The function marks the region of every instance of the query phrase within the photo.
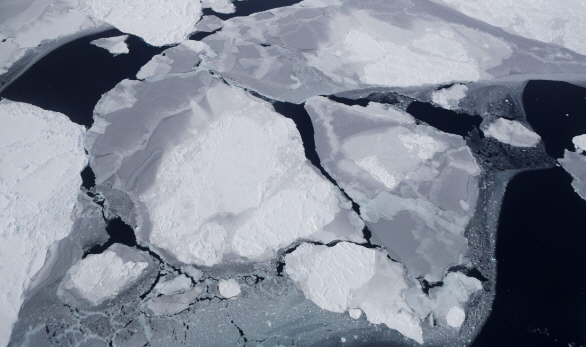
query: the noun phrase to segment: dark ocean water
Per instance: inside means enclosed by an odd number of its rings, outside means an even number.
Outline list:
[[[584,258],[586,243],[586,203],[570,187],[571,177],[560,168],[521,173],[511,181],[506,191],[499,223],[496,255],[498,263],[497,290],[493,310],[484,328],[473,345],[478,347],[521,346],[573,346],[586,345],[586,262]],[[91,40],[122,34],[115,29],[107,32],[75,40],[61,47],[44,57],[3,91],[0,96],[66,114],[74,122],[88,126],[92,124],[92,109],[102,94],[111,89],[124,78],[133,78],[140,67],[164,49],[149,46],[138,38],[132,36],[127,40],[131,53],[114,57],[107,51],[89,44]],[[572,136],[586,133],[586,90],[566,83],[535,81],[527,85],[524,95],[524,105],[530,123],[545,141],[548,154],[560,158],[564,148],[572,148],[571,141]],[[464,135],[479,123],[477,118],[443,110],[424,103],[412,103],[408,110],[415,117],[443,130]],[[274,107],[282,114],[295,120],[304,142],[313,144],[313,126],[304,118],[295,115],[303,110],[299,106],[277,102]],[[108,244],[116,242],[132,245],[136,244],[134,236],[128,226],[116,219],[107,226],[111,239]],[[236,15],[244,15],[258,11],[246,2],[236,2],[239,11]],[[274,2],[265,0],[254,2],[255,6],[277,7],[287,5],[288,1]],[[305,150],[308,157],[313,163],[319,163],[316,152]],[[88,188],[93,185],[91,171],[83,173]]]

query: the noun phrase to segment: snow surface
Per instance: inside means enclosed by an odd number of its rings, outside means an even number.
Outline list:
[[[136,84],[126,81],[104,96],[97,106],[96,119],[102,119],[86,134],[86,142],[97,183],[111,182],[115,188],[129,193],[137,203],[144,207],[145,214],[138,217],[138,237],[186,264],[211,266],[233,256],[255,261],[269,260],[280,249],[299,239],[309,239],[326,243],[338,239],[364,242],[359,218],[352,212],[341,192],[318,172],[306,159],[300,136],[293,122],[276,113],[270,104],[255,98],[238,88],[228,86],[211,77],[207,71],[191,73],[160,75]],[[186,56],[172,64],[185,64]],[[109,113],[106,105],[112,105],[115,112]],[[116,96],[116,90],[123,92],[123,97]],[[120,109],[120,104],[133,106]],[[192,51],[192,58],[198,54]],[[151,97],[156,90],[156,98]]]
[[[121,54],[126,54],[130,52],[127,45],[125,42],[129,35],[122,35],[118,36],[107,38],[98,39],[90,42],[92,44],[98,47],[103,48],[107,50],[115,56]]]
[[[581,54],[586,54],[586,24],[584,20],[586,16],[586,6],[582,1],[566,0],[553,1],[545,0],[431,0],[439,3],[444,4],[457,10],[468,16],[485,22],[491,25],[502,28],[510,33],[531,39],[560,45]]]
[[[503,143],[505,143],[517,147],[534,147],[539,143],[541,139],[539,135],[530,130],[524,125],[517,121],[508,120],[503,118],[498,118],[497,120],[489,124],[483,131],[485,136],[492,137]]]
[[[129,247],[116,244],[100,254],[91,254],[72,266],[67,273],[59,289],[59,294],[65,302],[69,301],[68,295],[72,296],[76,299],[84,299],[88,301],[93,305],[97,305],[108,299],[113,298],[136,281],[148,266],[148,262],[146,258],[137,251]],[[136,258],[144,260],[137,262]]]
[[[226,298],[233,298],[237,296],[241,293],[241,289],[239,284],[237,280],[233,279],[221,279],[218,285],[219,291],[222,296]]]
[[[342,105],[323,97],[315,97],[308,100],[305,106],[312,120],[315,130],[316,148],[325,169],[359,206],[361,215],[373,233],[372,242],[385,246],[395,259],[402,261],[414,277],[423,276],[430,281],[440,281],[446,268],[459,262],[467,242],[463,235],[465,227],[473,214],[478,194],[477,182],[480,169],[465,142],[460,136],[446,134],[426,125],[418,125],[410,115],[395,108],[372,103],[367,107]]]
[[[581,152],[586,151],[586,134],[582,135],[581,135],[573,137],[572,141],[574,145],[577,152]]]
[[[402,292],[409,287],[405,280],[402,266],[388,259],[383,252],[347,242],[341,242],[332,247],[304,243],[291,253],[285,256],[285,271],[307,298],[323,309],[335,312],[343,312],[350,309],[349,314],[355,318],[359,317],[356,309],[363,310],[368,320],[374,324],[383,324],[418,342],[423,343],[422,332],[418,318],[402,297]]]
[[[465,97],[468,87],[462,84],[456,84],[448,88],[444,88],[433,92],[432,95],[432,101],[442,107],[446,109],[453,109],[457,108],[459,101]]]
[[[141,37],[148,43],[154,46],[162,46],[185,41],[194,30],[195,25],[200,19],[202,12],[201,2],[197,0],[80,0],[79,8],[90,16],[106,22],[124,32]]]
[[[2,262],[0,269],[0,278],[2,282],[0,289],[0,345],[7,345],[10,336],[12,325],[17,319],[18,312],[31,279],[42,267],[46,259],[48,247],[68,235],[73,225],[70,215],[73,210],[81,183],[80,173],[87,163],[81,139],[86,128],[72,123],[64,114],[48,111],[25,103],[13,102],[5,99],[0,102],[0,258]]]

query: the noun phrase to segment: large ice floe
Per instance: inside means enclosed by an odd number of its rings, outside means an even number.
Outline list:
[[[183,263],[210,266],[235,257],[253,260],[267,260],[274,256],[275,252],[299,239],[308,239],[326,243],[339,238],[363,243],[362,228],[355,223],[356,216],[339,190],[310,165],[305,157],[301,139],[294,123],[276,113],[270,104],[249,95],[240,89],[225,85],[206,72],[160,75],[143,82],[124,81],[109,94],[104,95],[96,107],[95,123],[85,137],[97,184],[107,184],[130,195],[136,204],[145,208],[137,217],[138,239],[154,246]],[[124,100],[120,99],[119,89],[124,90]]]
[[[64,114],[44,110],[28,104],[2,100],[0,104],[0,193],[0,277],[2,284],[0,291],[0,345],[6,345],[9,340],[13,323],[15,322],[26,291],[34,275],[41,269],[46,258],[49,246],[68,235],[74,223],[70,216],[73,210],[81,183],[79,174],[87,162],[82,143],[83,127],[72,123]]]
[[[458,264],[466,246],[464,230],[475,209],[478,193],[478,180],[480,169],[465,142],[460,136],[443,133],[429,126],[416,124],[414,119],[403,111],[376,103],[370,103],[367,107],[342,105],[322,97],[314,97],[305,104],[314,124],[317,151],[324,167],[355,202],[359,204],[361,214],[373,233],[373,241],[386,247],[392,256],[403,262],[411,274],[416,277],[423,276],[429,281],[438,281],[449,266]]]

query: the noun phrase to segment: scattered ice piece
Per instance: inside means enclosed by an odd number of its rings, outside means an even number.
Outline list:
[[[88,162],[82,143],[85,127],[72,123],[64,114],[44,110],[35,106],[5,99],[0,102],[0,258],[2,262],[0,269],[0,308],[0,346],[8,344],[13,323],[15,322],[26,291],[32,278],[42,267],[46,259],[48,247],[69,234],[73,225],[71,217],[77,198],[81,181],[80,173]]]
[[[583,20],[586,16],[586,6],[579,1],[565,0],[553,2],[546,0],[477,0],[473,1],[465,0],[432,0],[451,7],[470,17],[483,21],[491,25],[502,28],[507,32],[543,42],[558,44],[581,54],[586,54],[586,24]]]
[[[236,12],[236,8],[233,3],[229,0],[202,0],[202,7],[207,8],[211,8],[214,12],[227,14]]]
[[[138,251],[126,246],[115,244],[100,254],[91,254],[74,265],[67,273],[60,287],[59,294],[62,299],[68,304],[73,300],[85,299],[93,305],[97,305],[101,303],[105,300],[116,296],[136,281],[148,266],[148,259]]]
[[[219,291],[222,296],[226,298],[232,298],[237,296],[241,293],[241,289],[239,283],[234,279],[220,279],[218,287],[219,287]]]
[[[115,56],[121,54],[125,54],[129,53],[128,47],[125,41],[128,37],[128,35],[123,35],[119,36],[99,39],[89,42],[98,47],[103,48],[107,50]]]
[[[173,294],[179,292],[184,291],[191,287],[192,284],[191,279],[184,275],[180,275],[170,280],[164,282],[160,282],[154,287],[160,294],[167,295]]]
[[[460,84],[456,84],[448,88],[444,88],[433,92],[432,95],[432,101],[442,107],[446,109],[453,109],[457,108],[459,101],[465,97],[468,89],[467,85]]]
[[[581,135],[573,137],[572,141],[574,145],[577,152],[581,152],[586,151],[586,134],[582,135]]]
[[[489,124],[487,128],[483,129],[484,136],[492,137],[503,143],[505,143],[517,147],[534,147],[539,143],[541,139],[539,135],[530,130],[518,121],[503,119],[505,118],[499,118],[490,124]]]
[[[324,168],[360,207],[360,213],[372,232],[372,242],[385,246],[394,258],[403,262],[411,275],[415,277],[424,276],[429,281],[439,281],[448,266],[458,264],[467,242],[463,234],[469,220],[473,214],[478,195],[478,179],[480,169],[462,137],[441,132],[429,126],[416,124],[408,114],[392,107],[385,109],[372,103],[366,107],[342,105],[323,97],[313,97],[304,104],[314,124],[316,149]]]
[[[124,1],[112,0],[80,0],[80,9],[93,17],[108,23],[122,31],[141,37],[148,43],[155,46],[163,46],[181,42],[187,39],[194,29],[201,16],[201,4],[199,0],[128,0]]]
[[[355,318],[353,319],[358,319],[360,318],[362,314],[362,310],[356,308],[354,309],[349,309],[349,313],[350,317]]]
[[[582,154],[565,150],[563,159],[558,159],[558,161],[567,172],[573,177],[572,186],[577,194],[583,199],[586,200],[586,157]]]
[[[353,310],[358,308],[363,310],[368,320],[374,324],[383,324],[418,342],[423,343],[422,331],[417,316],[402,297],[402,292],[409,287],[405,280],[402,266],[388,259],[385,253],[377,250],[346,242],[341,242],[331,247],[305,243],[301,245],[293,252],[285,256],[285,271],[307,298],[323,309],[335,312],[343,312],[349,309]],[[357,316],[356,310],[350,314]]]

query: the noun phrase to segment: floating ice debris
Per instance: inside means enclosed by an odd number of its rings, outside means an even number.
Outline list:
[[[459,262],[467,242],[463,235],[464,229],[473,214],[478,194],[478,179],[480,169],[465,142],[460,136],[443,133],[429,126],[416,124],[411,116],[397,109],[372,103],[366,107],[342,105],[322,97],[316,97],[308,100],[305,106],[314,124],[316,148],[325,169],[360,207],[360,212],[373,234],[372,242],[384,245],[394,258],[404,262],[409,272],[415,277],[423,276],[430,281],[440,281],[446,268]]]
[[[107,50],[115,56],[120,54],[124,54],[129,53],[128,47],[125,41],[128,37],[128,35],[123,35],[119,36],[99,39],[89,42],[98,47],[103,48]]]
[[[463,0],[432,0],[438,3],[454,8],[467,16],[483,21],[491,25],[502,28],[507,32],[527,38],[560,45],[581,54],[586,54],[586,24],[583,20],[586,16],[586,7],[579,1],[568,0],[552,2],[545,0],[519,0],[515,1],[505,0],[477,0],[473,1]]]
[[[586,200],[586,158],[584,155],[566,150],[565,150],[563,159],[558,159],[558,161],[567,172],[572,175],[573,179],[572,186],[577,194],[583,199]]]
[[[233,3],[229,0],[202,0],[202,7],[207,8],[211,8],[214,12],[227,14],[236,12],[236,8]]]
[[[335,312],[343,312],[349,309],[352,316],[358,319],[359,315],[356,309],[362,309],[369,321],[375,324],[383,324],[418,342],[423,343],[422,331],[418,318],[402,297],[402,292],[408,288],[401,265],[389,260],[384,252],[345,242],[341,242],[332,247],[309,244],[303,244],[285,257],[286,264],[285,269],[287,273],[307,298],[323,309]]]
[[[457,108],[459,101],[465,97],[468,89],[467,85],[460,84],[456,84],[448,88],[444,88],[433,92],[432,95],[432,101],[438,105],[446,109],[453,109]]]
[[[221,279],[218,285],[220,294],[224,297],[227,298],[232,298],[237,296],[241,293],[241,289],[239,283],[234,279]]]
[[[176,293],[182,291],[184,291],[191,287],[192,284],[191,279],[184,275],[180,275],[170,280],[162,282],[160,282],[155,286],[155,290],[159,293],[164,295],[168,295]]]
[[[225,85],[205,71],[176,75],[163,75],[132,85],[124,81],[124,92],[137,100],[131,107],[96,115],[109,125],[92,127],[86,135],[86,142],[97,183],[111,183],[115,189],[128,193],[143,209],[136,210],[138,223],[138,238],[159,248],[183,263],[211,266],[219,263],[228,255],[255,261],[269,260],[277,250],[303,238],[327,243],[337,239],[365,242],[356,217],[350,210],[338,206],[345,201],[339,190],[310,165],[305,156],[300,136],[293,122],[276,113],[270,104],[250,96],[241,89]],[[97,106],[110,104],[109,99],[117,96],[112,92],[105,95]]]
[[[100,254],[91,254],[77,263],[69,270],[60,286],[58,293],[64,302],[70,304],[81,299],[87,300],[93,305],[97,305],[101,303],[105,300],[116,296],[138,279],[148,265],[148,257],[133,249],[123,245],[115,244]]]
[[[201,17],[201,4],[199,0],[127,0],[123,1],[115,0],[80,0],[79,8],[92,17],[103,21],[117,28],[121,31],[141,37],[148,43],[155,46],[162,46],[185,41],[194,30],[195,25]]]
[[[517,121],[513,121],[502,118],[498,118],[497,120],[488,125],[489,126],[482,130],[485,136],[492,137],[503,143],[505,143],[517,147],[534,147],[541,141],[541,137]]]
[[[3,1],[0,5],[0,75],[6,72],[11,66],[28,52],[46,42],[96,28],[96,23],[89,19],[87,15],[75,9],[75,3],[71,1],[31,0],[20,0],[18,1]]]
[[[72,123],[64,114],[48,111],[25,103],[13,102],[5,99],[0,102],[0,258],[2,262],[0,269],[0,307],[0,345],[7,345],[10,336],[12,325],[17,319],[18,312],[31,279],[43,266],[50,246],[70,233],[73,223],[70,217],[75,204],[81,183],[80,173],[87,163],[81,139],[86,128]]]
[[[581,135],[573,137],[572,141],[574,145],[577,152],[581,152],[586,151],[586,133],[585,135]]]

